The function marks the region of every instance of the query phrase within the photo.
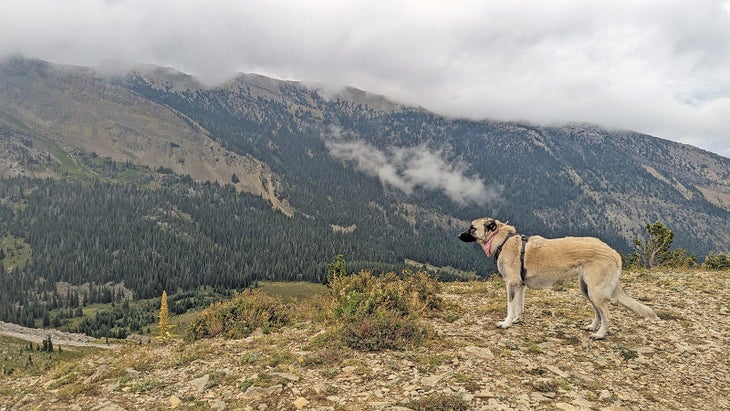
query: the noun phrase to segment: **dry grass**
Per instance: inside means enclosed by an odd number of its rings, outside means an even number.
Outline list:
[[[259,330],[246,337],[231,339],[221,337],[125,346],[110,352],[89,352],[83,358],[62,363],[38,377],[18,375],[0,381],[0,408],[15,409],[87,409],[108,402],[129,409],[141,408],[154,409],[170,408],[171,395],[183,401],[183,408],[212,408],[212,399],[223,401],[226,409],[266,406],[270,409],[293,409],[293,401],[301,396],[310,401],[309,408],[326,407],[344,410],[374,409],[377,404],[403,405],[415,409],[489,409],[496,408],[553,409],[568,406],[594,408],[618,407],[653,410],[679,409],[722,409],[730,406],[723,391],[730,385],[725,348],[729,343],[730,272],[626,272],[624,284],[628,294],[643,300],[660,314],[661,322],[640,321],[617,305],[612,305],[613,327],[606,341],[593,342],[582,328],[592,317],[590,306],[576,289],[529,291],[523,320],[508,330],[497,329],[493,324],[504,316],[505,300],[499,279],[442,285],[443,304],[458,307],[456,319],[433,314],[419,318],[435,332],[423,345],[371,353],[351,348],[337,337],[334,315],[311,315],[325,307],[323,297],[292,300],[288,307],[297,313],[290,324],[265,334]],[[189,381],[208,375],[209,381],[202,391],[192,388]],[[255,397],[251,392],[272,387],[272,393]],[[688,380],[711,383],[688,384]]]

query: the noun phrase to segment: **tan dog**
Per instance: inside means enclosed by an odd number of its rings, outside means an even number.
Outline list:
[[[525,286],[537,289],[550,287],[557,282],[578,275],[582,293],[593,305],[595,312],[593,322],[585,328],[596,332],[591,338],[603,340],[608,330],[610,321],[608,306],[609,300],[616,299],[618,303],[642,317],[655,320],[659,319],[651,309],[625,294],[618,280],[622,270],[621,257],[617,252],[599,239],[591,237],[569,237],[554,239],[546,239],[540,236],[517,236],[515,227],[486,216],[472,221],[470,228],[459,236],[462,241],[479,243],[488,257],[494,257],[498,269],[506,284],[507,294],[507,317],[496,325],[501,328],[507,328],[520,318],[524,310],[524,300]]]

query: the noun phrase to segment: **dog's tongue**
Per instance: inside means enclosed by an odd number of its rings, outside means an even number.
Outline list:
[[[493,236],[486,242],[488,243],[483,244],[482,247],[487,257],[491,257],[490,249],[494,238],[494,236]]]

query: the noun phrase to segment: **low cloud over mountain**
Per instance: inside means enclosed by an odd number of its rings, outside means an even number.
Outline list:
[[[446,160],[443,152],[426,146],[406,147],[392,147],[382,150],[362,141],[327,141],[326,145],[331,155],[337,158],[353,164],[360,170],[377,177],[383,184],[397,189],[409,195],[417,188],[440,191],[459,204],[477,204],[487,199],[495,199],[498,193],[497,188],[488,188],[478,176],[468,175],[466,163]]]

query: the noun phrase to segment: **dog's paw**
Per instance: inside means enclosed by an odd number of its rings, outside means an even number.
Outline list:
[[[596,331],[599,329],[599,325],[597,324],[591,324],[583,328],[587,331]]]
[[[596,333],[598,334],[593,334],[590,338],[595,341],[603,340],[605,337],[605,335]]]
[[[512,324],[506,321],[499,321],[501,322],[497,322],[496,325],[499,328],[506,329],[510,327],[511,325]]]

